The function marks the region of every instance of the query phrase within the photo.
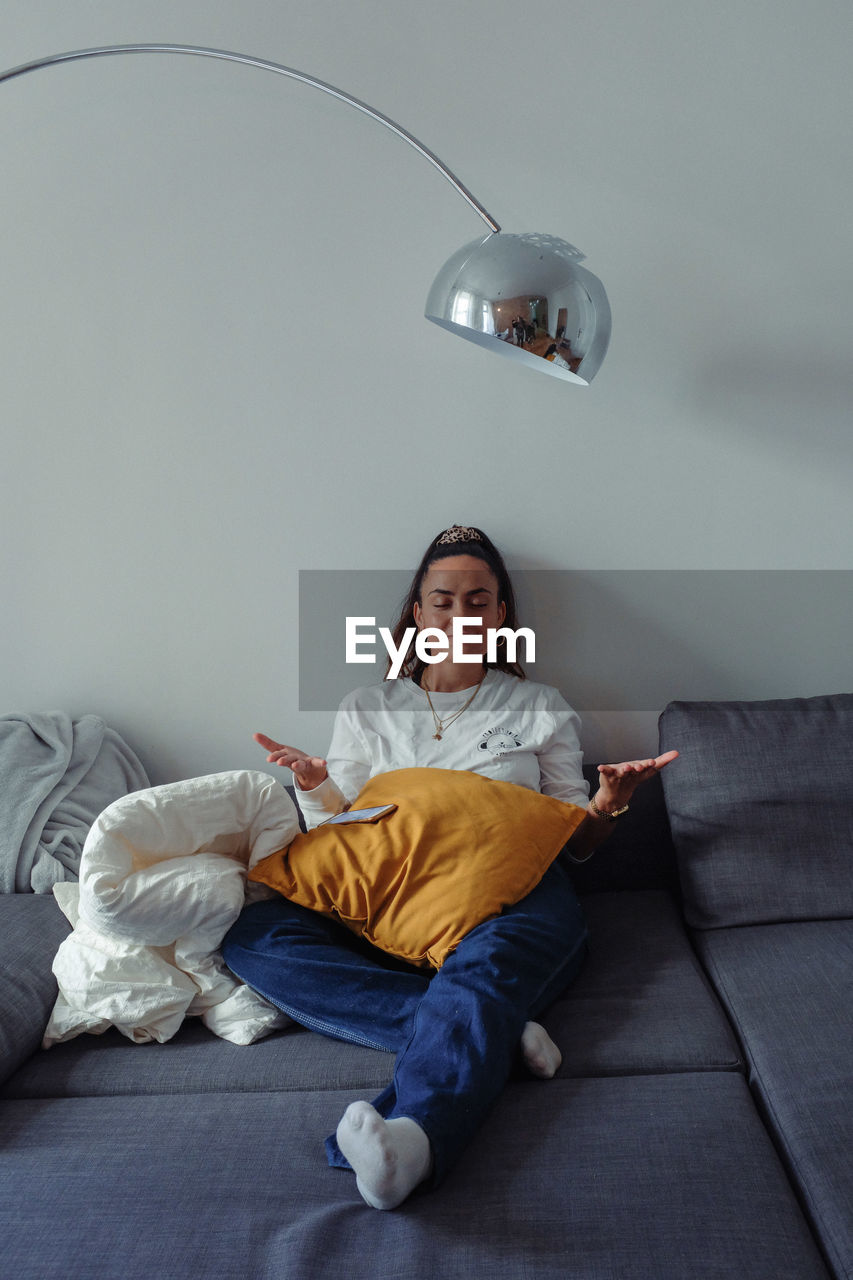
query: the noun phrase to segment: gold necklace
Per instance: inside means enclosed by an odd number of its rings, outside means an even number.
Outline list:
[[[477,694],[485,676],[485,671],[470,696],[459,709],[446,719],[439,717],[436,712],[430,697],[430,693],[423,676],[421,678],[421,687],[425,693],[432,715],[436,731],[432,737],[436,740],[441,740],[444,732],[472,703]]]

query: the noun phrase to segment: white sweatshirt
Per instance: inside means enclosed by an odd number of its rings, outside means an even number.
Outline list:
[[[415,767],[434,767],[467,770],[524,786],[585,808],[589,790],[581,771],[582,757],[579,741],[580,719],[555,688],[489,669],[471,704],[435,739],[435,723],[424,691],[407,677],[357,689],[343,699],[337,714],[327,759],[328,777],[312,791],[295,790],[308,828],[349,807],[368,778],[391,770]],[[471,689],[448,693],[429,692],[438,718],[445,720],[464,705]]]

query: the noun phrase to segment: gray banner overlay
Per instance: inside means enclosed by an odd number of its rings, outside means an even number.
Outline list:
[[[557,686],[577,711],[660,711],[670,700],[744,700],[809,696],[853,690],[853,571],[835,570],[514,570],[512,575],[519,602],[519,625],[532,627],[536,635],[536,663],[524,663],[529,678]],[[299,706],[302,711],[333,711],[350,689],[383,680],[387,656],[377,628],[392,627],[413,572],[390,570],[308,570],[299,572]],[[345,633],[346,617],[375,617],[375,661],[370,664],[346,664]]]

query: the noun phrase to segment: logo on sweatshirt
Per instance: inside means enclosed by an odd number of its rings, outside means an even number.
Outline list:
[[[517,748],[523,746],[523,742],[514,731],[503,727],[498,727],[487,730],[477,745],[479,749],[495,757],[500,757]]]

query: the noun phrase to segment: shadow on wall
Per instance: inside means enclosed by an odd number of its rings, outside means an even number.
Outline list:
[[[853,462],[853,433],[850,428],[853,399],[853,361],[840,355],[835,360],[804,348],[746,353],[742,348],[731,354],[722,353],[699,369],[693,389],[695,409],[736,431],[741,439],[746,432],[758,440],[799,450],[815,465],[836,470],[845,460]]]
[[[796,570],[621,570],[587,572],[534,570],[518,575],[522,615],[535,628],[541,660],[528,672],[533,678],[558,686],[577,711],[658,711],[673,699],[702,700],[811,696],[845,690],[850,684],[849,635],[853,626],[853,572]]]

